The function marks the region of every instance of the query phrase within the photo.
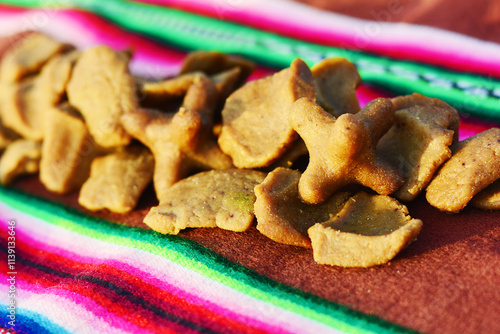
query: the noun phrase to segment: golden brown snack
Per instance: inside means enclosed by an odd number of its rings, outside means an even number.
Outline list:
[[[356,95],[356,89],[361,83],[361,79],[356,68],[351,62],[344,58],[339,57],[328,58],[314,65],[311,69],[315,84],[317,103],[326,111],[337,117],[345,113],[349,113],[356,114],[360,109],[359,102]]]
[[[500,179],[499,179],[488,186],[472,198],[470,203],[474,206],[481,209],[488,210],[500,210]]]
[[[314,85],[311,73],[307,65],[301,59],[295,59],[289,68],[281,71],[269,77],[249,82],[229,96],[222,112],[223,124],[219,140],[220,147],[225,153],[231,156],[235,165],[240,168],[251,168],[268,166],[289,148],[296,138],[296,133],[287,121],[290,108],[294,101],[302,97],[307,97],[311,99],[315,99]]]
[[[454,213],[458,212],[463,209],[472,198],[482,190],[495,181],[500,178],[500,128],[492,128],[451,146],[452,156],[441,168],[426,189],[426,198],[431,205],[443,211]]]
[[[314,258],[317,263],[347,267],[368,267],[383,264],[394,258],[402,249],[415,240],[422,227],[422,220],[414,219],[409,216],[407,208],[389,196],[373,195],[361,192],[349,199],[340,212],[328,222],[316,224],[308,230],[312,245]]]
[[[73,67],[81,52],[75,50],[67,53],[56,55],[49,60],[42,68],[39,75],[34,83],[34,97],[39,108],[46,108],[51,109],[59,104],[66,94],[66,89],[72,73]],[[44,112],[43,110],[39,112]]]
[[[5,53],[2,58],[0,66],[0,81],[4,83],[14,83],[32,74],[37,73],[48,60],[55,55],[70,50],[72,47],[54,40],[43,33],[34,32],[22,38],[9,48]]]
[[[214,170],[193,175],[173,185],[157,207],[153,207],[143,221],[155,231],[165,234],[176,234],[184,228],[207,227],[217,227],[238,232],[246,231],[254,220],[253,207],[255,199],[254,187],[264,179],[265,174],[261,172],[241,169],[229,169],[225,170]]]
[[[208,75],[214,75],[236,67],[241,68],[237,82],[241,84],[248,78],[255,68],[255,64],[248,60],[239,56],[226,54],[215,51],[196,51],[188,54],[183,63],[180,73],[181,74],[201,71]]]
[[[97,152],[97,147],[82,118],[66,103],[52,109],[46,123],[45,130],[44,140],[42,144],[42,155],[40,163],[40,180],[48,190],[56,193],[63,194],[71,192],[80,188],[90,175],[90,165]]]
[[[130,74],[128,66],[131,54],[123,52],[116,52],[106,46],[98,46],[89,49],[82,53],[75,66],[69,83],[67,87],[67,91],[70,104],[74,106],[82,113],[90,132],[98,144],[104,147],[114,147],[126,145],[130,142],[131,138],[123,128],[120,121],[121,115],[134,111],[138,106],[134,77]]]
[[[183,107],[176,113],[164,113],[157,111],[144,109],[122,115],[122,123],[129,133],[150,148],[155,158],[154,184],[157,197],[161,202],[162,196],[168,188],[194,170],[209,169],[224,169],[233,166],[230,158],[221,152],[212,136],[212,108],[216,99],[216,93],[214,85],[210,80],[206,79],[193,84],[186,95]]]
[[[418,93],[414,93],[411,95],[399,96],[395,98],[391,99],[395,110],[399,110],[411,108],[415,106],[433,108],[443,109],[448,111],[451,115],[449,122],[449,129],[454,131],[454,143],[458,142],[458,131],[460,119],[456,109],[440,99],[427,97]]]
[[[217,103],[216,108],[219,112],[213,116],[215,121],[222,126],[222,124],[220,124],[222,116],[221,117],[221,112],[225,104],[226,100],[236,89],[240,87],[241,83],[239,82],[241,74],[241,67],[234,67],[234,68],[212,75],[211,78],[215,85],[218,92],[218,99]]]
[[[0,116],[4,125],[13,130],[25,138],[36,141],[41,140],[43,137],[45,120],[47,119],[47,115],[40,107],[35,95],[35,87],[36,77],[31,77],[22,80],[18,83],[0,84]]]
[[[165,106],[167,106],[174,101],[183,97],[193,83],[200,81],[202,78],[206,78],[205,74],[201,72],[192,72],[168,79],[157,81],[147,81],[143,82],[140,88],[142,98],[141,103],[149,108],[155,108],[163,110]]]
[[[389,99],[377,99],[369,103],[358,114],[343,114],[337,119],[308,98],[302,98],[294,103],[290,115],[290,123],[306,143],[310,156],[309,163],[299,182],[299,194],[303,201],[309,204],[317,204],[326,201],[330,195],[346,185],[354,183],[369,187],[381,194],[387,195],[397,190],[403,182],[400,172],[394,167],[378,156],[375,152],[375,147],[379,139],[392,125],[394,111]]]
[[[458,114],[456,110],[448,105],[444,106],[445,102],[435,104],[433,99],[416,94],[408,96],[401,96],[392,99],[393,104],[401,108],[395,112],[395,123],[386,135],[382,137],[377,146],[377,152],[402,171],[405,183],[392,195],[401,201],[409,201],[415,199],[428,184],[439,167],[451,157],[451,151],[449,147],[453,142]]]
[[[269,173],[263,182],[255,187],[256,200],[254,206],[255,214],[257,221],[257,228],[260,232],[276,242],[304,247],[311,247],[311,243],[307,233],[308,229],[315,224],[329,221],[331,217],[336,215],[351,195],[346,192],[336,193],[324,203],[320,205],[309,205],[302,202],[298,193],[298,185],[300,177],[300,172],[298,171],[280,167]]]
[[[108,209],[111,211],[119,213],[125,213],[134,209],[142,193],[152,179],[154,164],[154,160],[152,155],[147,148],[136,146],[125,148],[117,152],[96,158],[92,161],[90,177],[82,186],[78,200],[79,204],[90,210],[95,210]]]
[[[41,155],[41,143],[35,141],[24,139],[17,139],[7,147],[0,160],[0,183],[4,185],[9,184],[18,176],[26,174],[33,174],[39,171],[39,163]]]

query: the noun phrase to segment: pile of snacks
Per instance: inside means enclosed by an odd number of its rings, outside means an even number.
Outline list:
[[[79,204],[90,210],[105,209],[120,213],[132,211],[146,187],[152,182],[159,202],[145,217],[144,222],[159,233],[178,234],[183,228],[216,227],[240,232],[247,230],[256,218],[258,231],[276,242],[310,248],[317,263],[353,267],[365,267],[386,263],[416,238],[423,222],[410,217],[407,208],[401,203],[413,200],[425,190],[428,203],[443,211],[458,213],[470,202],[480,208],[499,209],[500,200],[500,129],[492,129],[458,143],[459,118],[456,110],[442,101],[417,94],[386,99],[375,99],[361,109],[355,94],[361,78],[352,63],[342,58],[326,59],[310,68],[300,59],[294,60],[288,68],[268,77],[246,82],[255,65],[245,59],[216,52],[195,52],[188,55],[178,76],[155,81],[132,76],[129,69],[131,52],[117,52],[105,46],[97,46],[82,52],[39,33],[32,33],[7,50],[0,64],[0,147],[3,151],[0,161],[0,182],[7,185],[20,175],[39,173],[40,182],[49,190],[61,194],[79,191]]]

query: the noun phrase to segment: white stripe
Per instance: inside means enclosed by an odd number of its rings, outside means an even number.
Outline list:
[[[272,21],[323,32],[340,34],[355,42],[361,48],[371,45],[383,46],[388,45],[396,49],[398,45],[405,46],[410,45],[419,49],[462,57],[482,62],[498,64],[500,57],[500,45],[461,34],[442,29],[422,25],[388,22],[383,21],[359,19],[315,8],[298,2],[287,0],[210,0],[211,5],[221,18],[227,19],[239,12],[251,13]],[[191,0],[191,3],[198,4],[203,7],[207,7],[207,0]],[[183,3],[179,0],[172,0],[165,3]]]
[[[16,294],[17,310],[24,310],[30,312],[37,313],[41,315],[51,322],[69,332],[85,334],[95,334],[98,328],[100,333],[124,334],[133,332],[136,333],[145,333],[145,331],[130,323],[128,330],[124,330],[111,326],[109,322],[71,300],[60,295],[60,293],[67,294],[64,290],[56,287],[47,289],[45,293],[34,293],[28,290],[29,288],[25,282],[16,282]],[[93,311],[97,310],[101,307],[94,302],[90,302],[96,307]],[[2,299],[0,304],[7,305]],[[5,283],[1,282],[0,287]],[[110,312],[105,310],[106,314]]]

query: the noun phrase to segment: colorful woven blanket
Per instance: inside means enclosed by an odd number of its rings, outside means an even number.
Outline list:
[[[11,187],[0,187],[0,325],[2,333],[295,333],[499,333],[500,295],[500,217],[498,213],[469,208],[457,215],[447,215],[431,207],[422,198],[409,204],[410,213],[425,223],[419,238],[389,264],[367,269],[349,269],[316,265],[309,250],[274,243],[258,233],[255,228],[241,234],[217,229],[188,230],[177,236],[161,235],[146,228],[141,221],[151,205],[150,199],[143,199],[136,210],[126,215],[86,211],[77,204],[77,195],[59,196],[47,192],[35,177],[21,179]],[[415,92],[442,99],[457,108],[461,115],[460,140],[499,124],[500,120],[500,44],[429,26],[391,22],[408,2],[389,1],[387,6],[371,10],[371,20],[355,18],[298,2],[279,0],[155,0],[137,1],[115,0],[0,0],[0,52],[11,43],[8,36],[26,30],[37,30],[83,49],[93,45],[105,44],[117,49],[132,49],[135,54],[130,67],[136,75],[155,78],[176,74],[187,52],[194,50],[214,50],[244,55],[260,65],[251,80],[288,66],[298,56],[311,65],[326,57],[345,56],[357,66],[363,81],[357,95],[363,105],[378,96],[391,96]]]

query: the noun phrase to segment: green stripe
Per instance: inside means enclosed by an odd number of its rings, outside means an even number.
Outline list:
[[[92,217],[74,209],[55,202],[34,196],[12,188],[0,187],[0,201],[21,212],[36,217],[56,226],[93,238],[109,243],[134,248],[164,257],[200,274],[248,295],[279,307],[325,324],[348,333],[412,333],[411,331],[375,317],[364,314],[266,278],[240,265],[229,261],[223,257],[198,244],[178,236],[162,235],[153,231],[139,228],[132,228]]]
[[[121,0],[8,0],[3,2],[27,7],[74,6],[88,10],[116,23],[129,30],[157,38],[169,44],[188,50],[216,50],[229,53],[237,53],[272,67],[285,68],[297,57],[304,59],[310,66],[322,59],[330,57],[346,57],[356,65],[364,81],[390,90],[397,94],[407,94],[415,91],[428,96],[440,98],[449,103],[467,115],[500,122],[500,109],[499,104],[500,84],[499,80],[483,76],[453,71],[425,64],[388,58],[367,53],[314,44],[281,36],[249,27],[168,8]]]

